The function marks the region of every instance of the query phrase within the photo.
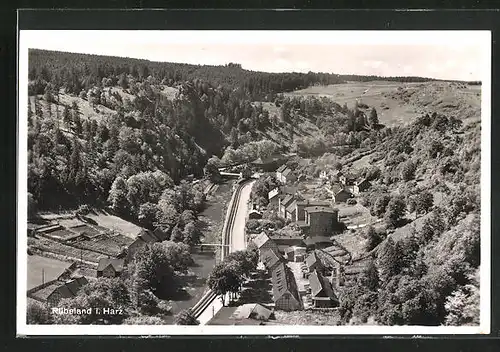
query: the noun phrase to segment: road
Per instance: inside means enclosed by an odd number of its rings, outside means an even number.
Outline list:
[[[232,225],[230,241],[230,252],[246,249],[245,228],[246,216],[248,212],[248,203],[250,196],[252,186],[255,181],[252,181],[242,187],[235,218]],[[198,318],[200,325],[205,325],[222,307],[222,302],[218,296],[204,311]],[[225,299],[226,303],[229,301],[228,294]],[[230,215],[227,213],[226,217]]]

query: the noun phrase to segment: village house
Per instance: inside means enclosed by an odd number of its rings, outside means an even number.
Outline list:
[[[286,219],[291,221],[295,220],[296,216],[296,205],[297,201],[295,200],[294,200],[286,207],[285,212],[285,217]]]
[[[305,268],[307,271],[307,273],[311,273],[316,270],[320,271],[324,270],[324,266],[323,264],[317,255],[315,250],[313,250],[307,256],[305,260]]]
[[[306,252],[306,248],[304,247],[295,246],[292,246],[288,247],[284,250],[285,254],[287,260],[294,262],[302,262],[305,260]]]
[[[301,233],[297,231],[296,233],[286,233],[288,234],[280,233],[274,233],[270,235],[271,240],[277,245],[279,251],[283,253],[288,247],[292,246],[305,247],[304,239]]]
[[[316,236],[331,236],[337,233],[342,231],[342,227],[338,220],[338,210],[327,206],[309,206],[304,208],[304,213],[305,223],[308,225],[307,230],[307,235],[311,237]]]
[[[275,304],[275,308],[287,311],[299,310],[302,309],[302,305],[294,275],[288,267],[284,263],[280,263],[272,272],[271,276],[273,293],[273,300]]]
[[[327,278],[323,277],[319,271],[315,270],[309,275],[309,283],[311,291],[311,297],[315,308],[330,308],[335,307],[339,305],[338,299],[333,290],[332,286]]]
[[[123,270],[124,266],[124,259],[100,258],[97,269],[97,277],[106,277],[111,278],[120,276]]]
[[[265,232],[262,232],[253,238],[253,242],[259,250],[259,254],[260,254],[266,249],[271,249],[278,250],[278,247],[275,242],[271,239],[269,237]]]
[[[289,184],[297,181],[297,178],[295,174],[290,168],[286,168],[281,175],[280,183],[281,182],[284,184]]]
[[[339,185],[333,185],[330,191],[330,192],[332,196],[332,201],[335,203],[341,203],[345,202],[349,199],[352,198],[352,193],[348,190],[344,187]]]
[[[356,185],[358,193],[360,192],[364,192],[365,191],[371,187],[371,182],[369,181],[365,178],[358,180]]]
[[[137,251],[144,246],[149,243],[152,243],[159,242],[158,238],[151,231],[146,229],[142,229],[137,237],[134,242],[133,242],[128,246],[127,251],[126,262],[130,262]]]
[[[287,194],[283,200],[280,199],[278,204],[278,208],[279,214],[281,217],[286,218],[286,208],[295,200],[293,195]]]
[[[76,296],[80,288],[87,284],[88,284],[88,280],[82,276],[83,277],[74,278],[65,282],[54,289],[46,298],[46,302],[52,305],[56,305],[61,299],[66,298],[72,298]]]
[[[282,175],[283,173],[287,168],[286,164],[282,164],[276,171],[276,179],[280,182],[282,182]]]
[[[306,207],[319,206],[329,207],[331,206],[331,202],[330,201],[308,200],[303,200],[301,201],[297,201],[296,204],[295,218],[294,221],[297,222],[302,221],[306,221],[306,216],[305,209]]]
[[[269,248],[265,248],[267,249],[263,249],[260,253],[260,260],[266,269],[270,272],[271,272],[281,263],[285,262],[285,260],[279,252],[275,249]]]

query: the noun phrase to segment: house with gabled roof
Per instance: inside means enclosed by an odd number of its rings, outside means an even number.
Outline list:
[[[123,270],[125,261],[124,258],[120,259],[104,258],[100,258],[97,269],[97,277],[116,277],[120,276]]]
[[[159,242],[159,240],[151,231],[143,228],[137,236],[134,242],[133,242],[128,246],[127,251],[126,262],[129,262],[133,257],[139,248],[143,247],[144,245],[152,243]]]
[[[57,287],[47,296],[46,300],[49,304],[54,305],[58,303],[61,299],[66,298],[71,298],[77,296],[78,292],[84,285],[88,284],[88,280],[82,276],[67,281],[63,284],[62,284]]]
[[[279,182],[283,182],[281,181],[282,177],[282,174],[287,168],[286,164],[284,164],[280,166],[276,171],[276,178]]]
[[[295,221],[305,221],[306,219],[305,207],[320,206],[328,207],[332,206],[330,201],[310,200],[303,200],[301,201],[297,201],[296,204]]]
[[[293,169],[287,168],[281,173],[280,183],[281,182],[284,184],[286,184],[294,182],[298,179],[297,178],[292,170]]]
[[[309,286],[311,290],[311,297],[315,308],[330,308],[335,307],[339,305],[339,301],[333,290],[332,286],[329,280],[316,270],[315,270],[308,276],[309,282]]]
[[[345,189],[349,186],[344,187],[340,185],[334,185],[331,187],[332,201],[336,203],[341,203],[345,202],[353,196],[351,192],[347,189]]]
[[[371,182],[366,179],[367,178],[361,178],[363,179],[359,179],[356,184],[358,192],[363,192],[367,190],[367,189],[371,187]]]
[[[238,307],[234,312],[231,317],[234,319],[253,319],[262,321],[266,321],[275,317],[273,311],[262,305],[257,303],[251,303],[249,304],[244,304]]]
[[[286,217],[286,209],[294,200],[294,195],[289,194],[285,196],[285,197],[282,201],[280,198],[278,205],[278,207],[279,215],[284,218]]]
[[[306,258],[305,261],[306,267],[309,273],[310,273],[316,270],[323,270],[324,266],[320,259],[316,253],[316,251],[312,250]]]
[[[296,215],[296,205],[297,201],[295,200],[294,200],[286,207],[285,212],[285,218],[292,221],[295,219]]]
[[[293,274],[286,264],[280,262],[272,272],[271,276],[273,293],[273,300],[275,304],[275,308],[287,311],[299,310],[302,309],[302,304],[295,279]]]
[[[277,250],[278,249],[276,243],[271,239],[268,236],[264,231],[254,237],[252,241],[255,244],[259,251],[259,253],[266,249],[273,249]]]
[[[277,249],[269,248],[267,248],[260,251],[260,260],[266,269],[270,272],[275,269],[278,264],[285,262],[285,258],[279,253]]]

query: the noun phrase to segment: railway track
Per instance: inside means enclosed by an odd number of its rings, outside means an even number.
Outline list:
[[[244,185],[245,185],[252,180],[245,180],[238,184],[231,201],[229,217],[225,224],[223,228],[222,241],[221,261],[230,253],[231,243],[231,235],[233,226],[236,216],[241,195],[241,191]],[[195,318],[199,318],[199,317],[205,310],[217,297],[213,291],[209,289],[204,295],[191,309],[191,311]]]

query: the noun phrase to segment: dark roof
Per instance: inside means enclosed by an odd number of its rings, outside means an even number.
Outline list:
[[[300,300],[296,282],[292,272],[290,270],[284,263],[280,263],[272,272],[273,299],[275,302],[283,296],[288,291],[296,300],[300,302]]]
[[[294,200],[293,202],[289,204],[286,208],[286,211],[290,213],[294,212],[296,208],[296,201]]]
[[[294,196],[292,195],[287,195],[281,202],[282,205],[286,207],[292,202],[294,201]]]
[[[305,210],[306,211],[309,213],[315,213],[319,212],[328,213],[333,213],[337,212],[336,210],[330,207],[322,206],[309,206],[311,207],[306,207]]]
[[[87,284],[88,284],[88,280],[84,277],[83,276],[68,281],[54,289],[47,297],[54,293],[58,293],[60,294],[62,298],[68,298],[75,297],[77,294],[79,289],[83,286]]]
[[[57,293],[59,293],[60,294],[62,298],[70,298],[75,296],[71,290],[66,285],[62,285],[58,287],[50,294]]]
[[[261,252],[261,260],[267,269],[269,269],[275,266],[279,262],[284,260],[284,258],[276,251],[272,249],[267,249]]]
[[[294,195],[298,192],[298,188],[296,187],[286,186],[281,187],[282,193],[290,195]]]
[[[158,242],[158,241],[155,236],[151,233],[151,231],[144,229],[142,229],[138,236],[138,238],[139,238],[145,242],[148,243]]]
[[[70,280],[65,283],[65,286],[72,292],[73,296],[76,296],[77,293],[80,288],[86,284],[88,284],[88,280],[84,277],[83,276],[81,277]]]
[[[371,184],[370,181],[369,182],[366,178],[362,178],[364,179],[361,179],[357,181],[357,185],[360,185],[364,183]]]
[[[98,263],[97,272],[102,271],[108,267],[110,265],[114,268],[115,272],[121,272],[123,269],[124,263],[124,259],[101,258]]]
[[[304,241],[306,245],[313,245],[321,243],[329,243],[329,244],[333,243],[331,239],[327,236],[315,236],[313,237],[309,237]]]
[[[245,304],[238,307],[235,311],[231,317],[235,319],[251,319],[267,321],[274,313],[269,309],[260,304],[256,303],[251,303],[249,304]]]
[[[337,300],[336,296],[329,281],[319,273],[315,269],[309,276],[309,281],[311,289],[312,298],[318,297],[316,296],[329,298],[333,300]]]
[[[160,242],[165,240],[166,239],[168,234],[167,231],[163,231],[162,229],[158,228],[156,228],[153,232],[153,234]]]

